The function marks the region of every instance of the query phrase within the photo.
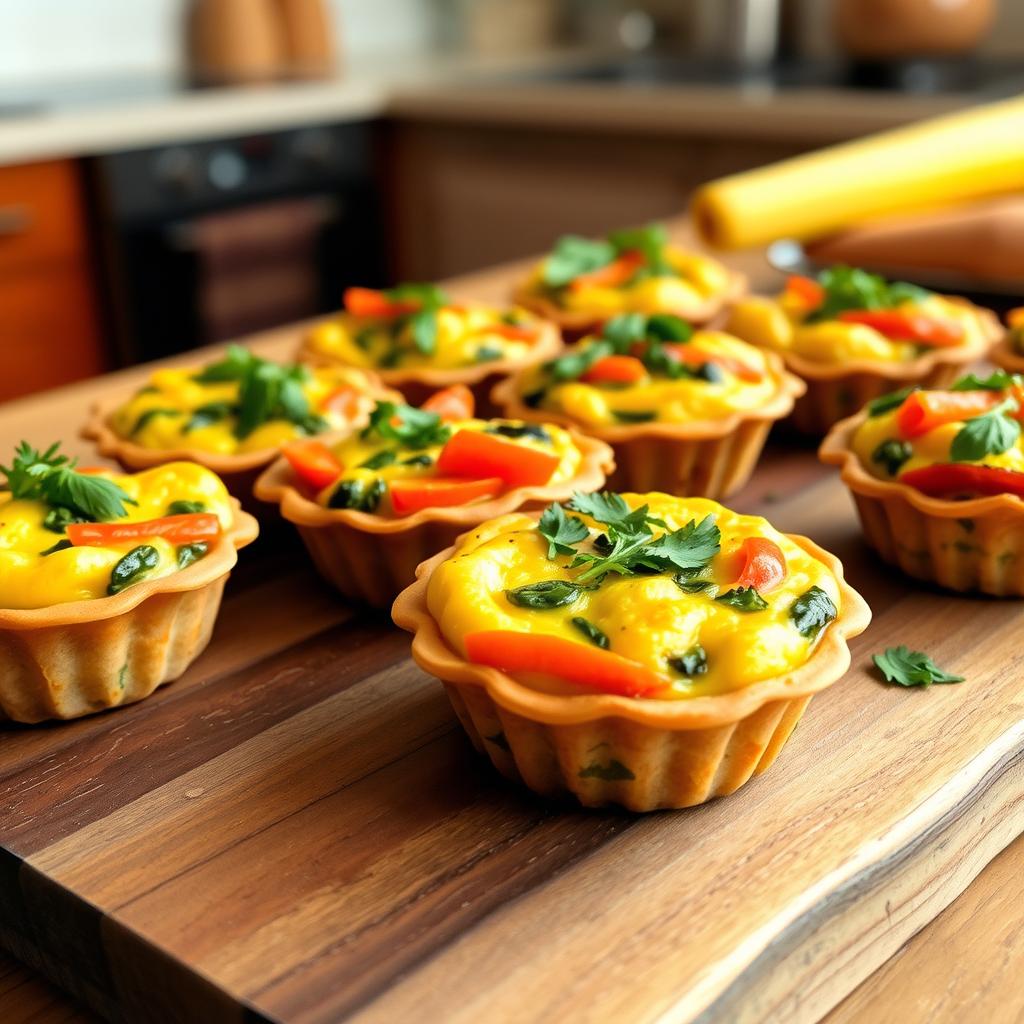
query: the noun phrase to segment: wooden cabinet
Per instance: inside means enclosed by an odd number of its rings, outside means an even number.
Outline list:
[[[389,210],[392,271],[395,280],[435,279],[547,250],[556,236],[565,233],[599,234],[615,228],[679,215],[685,208],[689,193],[703,180],[795,154],[798,145],[653,135],[508,125],[497,127],[473,123],[444,124],[400,119],[391,123],[388,137],[391,175]]]
[[[54,161],[0,168],[0,401],[102,372],[107,363],[98,325],[98,309],[87,236],[83,196],[75,162]]]

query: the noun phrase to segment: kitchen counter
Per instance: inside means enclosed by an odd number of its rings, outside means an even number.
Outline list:
[[[8,103],[13,112],[0,121],[0,164],[89,155],[174,142],[384,116],[415,120],[589,128],[620,132],[748,137],[823,144],[931,116],[974,102],[968,94],[918,96],[829,88],[773,91],[764,87],[670,83],[646,85],[575,81],[571,72],[608,59],[596,51],[573,49],[523,56],[489,57],[396,55],[354,65],[346,76],[334,80],[181,91],[173,81],[125,82],[119,93],[116,83],[88,83],[24,95],[0,84],[0,110]]]

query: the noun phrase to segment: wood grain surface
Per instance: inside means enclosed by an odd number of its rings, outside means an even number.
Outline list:
[[[1022,828],[1022,687],[1014,667],[1019,604],[944,595],[907,582],[875,562],[862,546],[849,498],[808,450],[772,450],[736,507],[762,510],[782,529],[804,532],[839,554],[876,613],[871,630],[855,642],[851,674],[816,699],[775,767],[733,796],[690,811],[640,816],[544,803],[498,779],[472,752],[438,686],[408,661],[408,640],[382,617],[350,609],[319,583],[287,529],[272,530],[247,553],[230,583],[212,646],[181,679],[138,706],[62,726],[0,728],[0,943],[112,1019],[447,1020],[813,1020],[825,1013],[947,905]],[[0,410],[0,452],[20,438],[70,437],[92,395],[127,385],[138,370]],[[869,653],[897,642],[928,650],[943,667],[969,676],[962,686],[910,691],[883,686],[869,668]],[[257,347],[280,354],[292,343],[287,331],[261,338]]]

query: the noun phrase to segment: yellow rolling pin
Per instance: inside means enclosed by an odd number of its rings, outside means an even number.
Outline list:
[[[692,199],[691,214],[701,236],[714,247],[730,249],[761,245],[782,237],[806,240],[889,214],[941,207],[986,196],[1024,191],[1024,98],[1016,98],[904,127],[716,180],[701,187]]]

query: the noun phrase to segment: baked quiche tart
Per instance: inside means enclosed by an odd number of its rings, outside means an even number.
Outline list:
[[[554,424],[474,417],[473,393],[463,385],[437,392],[421,409],[392,402],[378,403],[366,428],[326,440],[293,443],[256,483],[256,496],[279,504],[283,517],[296,525],[320,574],[349,598],[381,607],[389,606],[398,592],[412,581],[418,562],[452,543],[459,534],[496,515],[567,498],[578,487],[601,487],[613,464],[611,450],[601,442]]]
[[[423,669],[441,679],[470,738],[503,774],[546,796],[569,792],[586,805],[617,803],[636,811],[691,806],[734,791],[773,762],[814,694],[839,679],[850,665],[847,639],[863,631],[871,617],[866,603],[844,581],[840,561],[805,538],[780,533],[761,517],[739,515],[708,499],[651,494],[578,493],[566,504],[551,503],[542,513],[507,515],[485,522],[419,567],[416,582],[399,596],[392,613],[397,624],[414,633],[412,653]]]
[[[645,314],[670,313],[696,323],[704,323],[712,319],[745,290],[745,279],[713,258],[671,245],[665,228],[658,224],[612,232],[602,240],[570,235],[560,238],[552,251],[515,290],[514,297],[517,303],[558,324],[570,341],[598,329],[610,317],[630,311]]]
[[[524,371],[497,385],[492,396],[506,417],[530,420],[548,420],[574,427],[613,446],[617,468],[611,482],[614,487],[638,490],[656,489],[718,498],[732,493],[748,480],[773,423],[789,414],[805,385],[785,370],[781,358],[720,331],[695,328],[675,315],[630,313],[608,319],[600,333],[589,335],[540,367]]]
[[[487,412],[490,390],[497,379],[509,373],[552,357],[561,347],[559,328],[519,307],[503,310],[484,305],[456,303],[434,284],[406,284],[384,291],[350,287],[344,294],[344,311],[309,329],[301,349],[301,358],[309,363],[353,366],[377,372],[386,385],[399,389],[410,403],[418,406],[436,390],[461,383],[473,390],[479,408]]]
[[[797,404],[791,420],[800,431],[821,435],[838,420],[853,413],[871,399],[904,386],[941,387],[950,384],[969,364],[984,356],[1003,332],[994,314],[963,299],[939,295],[906,282],[893,282],[853,267],[835,266],[812,278],[792,275],[781,295],[774,298],[750,296],[739,301],[730,312],[726,329],[748,342],[780,354],[790,370],[808,383],[807,393]]]
[[[964,376],[947,389],[902,390],[875,400],[858,414],[838,423],[827,436],[819,452],[823,461],[841,466],[842,478],[853,494],[867,540],[883,558],[910,575],[958,591],[977,591],[996,596],[1024,596],[1024,439],[1020,438],[1024,404],[1024,378],[999,370],[986,377]]]
[[[401,398],[396,392],[386,389],[375,375],[351,367],[310,367],[264,360],[241,346],[231,345],[223,358],[202,367],[156,369],[139,390],[97,404],[82,436],[97,442],[98,452],[132,470],[149,468],[168,462],[186,460],[202,464],[219,475],[231,493],[244,502],[248,500],[256,477],[277,455],[282,445],[296,439],[365,423],[377,400]]]
[[[0,717],[31,723],[51,719],[69,719],[143,699],[159,686],[179,677],[209,642],[225,582],[241,548],[256,538],[257,526],[212,471],[193,463],[173,462],[129,476],[102,470],[81,471],[54,445],[42,452],[22,442],[0,481]]]

